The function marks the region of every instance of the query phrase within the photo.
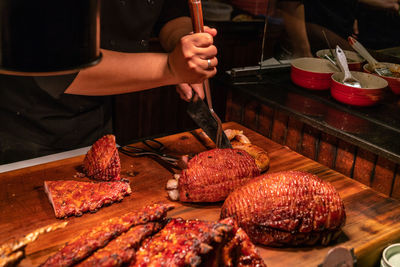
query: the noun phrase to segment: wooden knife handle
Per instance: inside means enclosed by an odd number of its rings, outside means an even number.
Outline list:
[[[193,27],[193,29],[195,33],[199,33],[204,32],[203,14],[202,9],[201,0],[188,0],[191,16]]]

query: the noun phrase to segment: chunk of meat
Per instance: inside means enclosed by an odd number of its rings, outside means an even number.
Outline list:
[[[85,174],[89,177],[93,179],[104,181],[114,181],[121,180],[120,175],[121,167],[120,160],[116,144],[115,135],[105,135],[94,143],[90,149],[85,156],[83,163],[83,167]]]
[[[221,218],[231,217],[238,222],[239,226],[245,230],[253,242],[272,246],[314,244],[319,241],[323,244],[327,244],[338,236],[345,221],[345,210],[343,202],[334,187],[329,183],[322,180],[314,174],[298,171],[286,171],[261,175],[233,192],[226,198],[221,210]]]
[[[81,261],[86,258],[98,249],[103,247],[109,243],[113,239],[123,233],[128,231],[133,226],[143,224],[154,221],[158,221],[165,218],[167,211],[172,209],[173,205],[161,203],[157,203],[139,210],[131,212],[119,217],[112,218],[102,223],[96,227],[81,234],[74,240],[67,244],[56,253],[48,258],[41,266],[65,266],[63,267],[71,266]]]
[[[210,222],[198,220],[185,220],[178,218],[172,220],[158,233],[152,237],[145,240],[140,248],[130,266],[140,267],[149,266],[207,266],[266,266],[260,257],[253,244],[250,250],[244,245],[247,241],[251,243],[249,239],[245,240],[246,233],[240,230],[227,220],[224,222]],[[228,243],[229,247],[224,249]]]
[[[150,222],[143,225],[138,225],[133,227],[128,231],[110,242],[107,246],[97,251],[92,255],[88,258],[76,266],[83,267],[88,267],[92,266],[95,267],[120,266],[124,264],[130,263],[133,258],[134,260],[135,253],[138,248],[143,240],[148,236],[150,236],[157,232],[163,227],[163,223],[159,222]]]
[[[230,192],[239,187],[260,174],[260,171],[256,164],[254,159],[245,151],[237,149],[213,149],[198,154],[188,162],[187,169],[183,170],[181,175],[176,175],[177,182],[169,181],[167,185],[167,190],[169,190],[169,195],[174,201],[174,194],[179,195],[179,200],[186,202],[215,202],[224,200]]]
[[[90,182],[82,182],[70,180],[59,180],[57,181],[45,181],[44,184],[45,190],[52,205],[56,218],[62,218],[74,215],[76,216],[80,216],[85,212],[95,212],[104,205],[111,204],[116,201],[120,201],[127,195],[131,194],[131,189],[129,183],[124,181],[106,182],[100,182],[96,183]]]

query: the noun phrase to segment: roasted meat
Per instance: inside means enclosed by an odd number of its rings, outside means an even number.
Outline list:
[[[133,226],[143,224],[154,221],[158,221],[162,219],[166,216],[167,211],[173,208],[173,206],[168,204],[157,203],[142,209],[142,210],[130,212],[120,217],[112,218],[102,223],[98,226],[90,230],[85,232],[62,248],[56,253],[48,258],[41,266],[71,266],[81,261],[86,258],[98,249],[103,247],[114,238],[127,231]]]
[[[263,261],[259,256],[254,246],[248,249],[241,245],[244,244],[239,236],[235,236],[239,229],[227,220],[224,222],[211,222],[195,220],[185,220],[178,218],[172,220],[158,233],[152,237],[145,240],[140,248],[130,266],[142,267],[151,265],[152,266],[221,266],[265,266]],[[246,234],[243,232],[238,234],[245,239]],[[244,254],[234,254],[237,253],[242,253],[243,250]],[[225,248],[228,243],[229,247]]]
[[[131,194],[131,189],[129,183],[121,181],[109,182],[100,182],[96,183],[90,182],[86,182],[58,180],[59,181],[45,181],[44,184],[45,190],[52,205],[57,218],[62,218],[74,215],[79,216],[88,211],[95,212],[104,205],[112,203],[116,201],[120,201],[127,195]]]
[[[105,135],[94,143],[90,149],[85,156],[83,163],[83,167],[85,174],[89,177],[93,179],[104,181],[116,181],[121,179],[120,176],[121,167],[120,160],[116,144],[115,135]]]
[[[89,267],[91,266],[96,267],[119,266],[129,263],[134,259],[135,253],[137,249],[140,245],[143,240],[148,236],[152,235],[157,232],[162,228],[163,224],[162,222],[149,222],[149,223],[132,227],[130,230],[113,240],[105,247],[97,251],[92,255],[88,258],[75,266],[84,267]]]
[[[178,199],[185,202],[215,202],[224,200],[228,194],[238,187],[246,183],[254,177],[259,175],[260,171],[256,164],[254,159],[245,151],[237,149],[213,149],[198,154],[189,161],[186,169],[183,170],[181,175],[175,175],[176,180],[170,180],[167,184],[167,188],[170,198],[174,200]]]
[[[336,238],[345,222],[345,208],[340,196],[331,184],[322,180],[314,174],[298,171],[281,172],[266,174],[254,179],[245,185],[237,189],[228,196],[221,209],[221,218],[232,217],[247,233],[253,242],[271,246],[295,245],[307,244],[311,245],[319,242],[327,244]]]

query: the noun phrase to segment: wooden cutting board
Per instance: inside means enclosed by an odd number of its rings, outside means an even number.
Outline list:
[[[223,128],[242,129],[252,142],[268,151],[271,161],[269,172],[285,170],[305,170],[316,174],[334,185],[345,202],[347,221],[338,243],[325,247],[320,246],[293,248],[278,248],[258,247],[268,267],[283,266],[316,266],[322,262],[327,252],[336,245],[354,249],[358,260],[358,266],[372,266],[379,262],[383,248],[391,243],[400,241],[400,203],[372,190],[368,187],[323,166],[236,123],[226,123]],[[82,180],[76,174],[85,156],[76,157],[0,174],[0,243],[12,238],[21,236],[37,228],[59,221],[55,217],[51,206],[44,191],[43,184],[45,180],[71,179]],[[84,231],[111,217],[116,216],[159,200],[169,201],[163,187],[172,174],[154,160],[146,157],[134,158],[121,154],[122,174],[130,180],[133,194],[122,201],[101,209],[96,213],[66,219],[69,223],[67,227],[42,236],[26,249],[26,258],[21,262],[20,266],[37,266],[66,243]],[[191,219],[218,220],[222,203],[210,204],[184,204],[175,202],[176,208],[168,214],[172,217],[180,217]],[[158,139],[166,146],[168,152],[179,155],[202,152],[207,148],[191,133],[186,132]]]

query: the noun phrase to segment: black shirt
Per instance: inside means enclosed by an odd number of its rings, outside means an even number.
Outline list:
[[[112,132],[112,112],[111,97],[87,96],[70,95],[62,93],[74,79],[75,75],[41,78],[5,75],[0,75],[0,164],[13,162],[91,145],[95,141],[105,134]],[[153,34],[157,35],[163,24],[171,19],[189,15],[186,0],[102,0],[101,5],[101,48],[124,52],[144,52],[148,50],[148,40]]]

